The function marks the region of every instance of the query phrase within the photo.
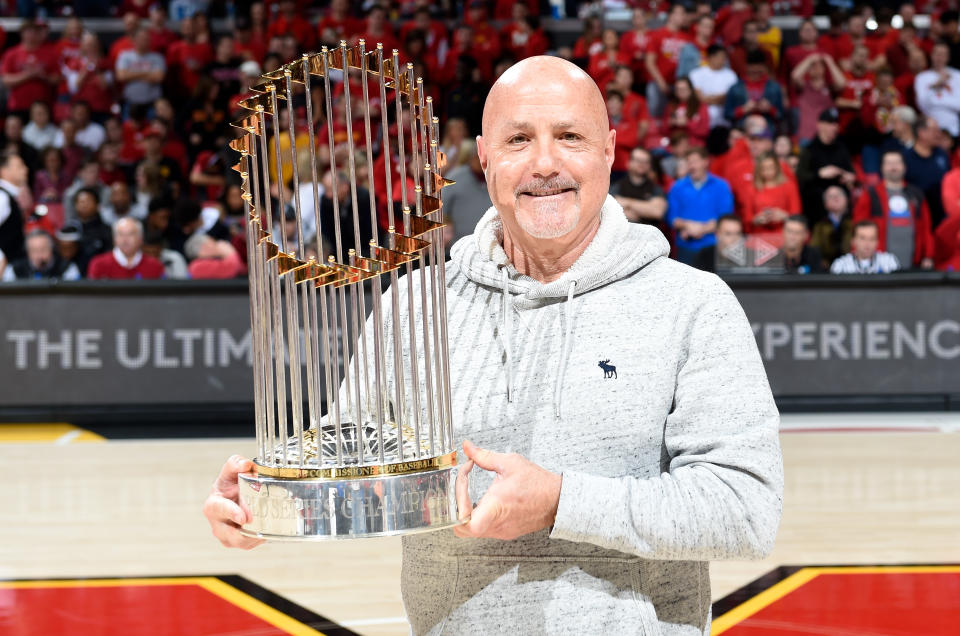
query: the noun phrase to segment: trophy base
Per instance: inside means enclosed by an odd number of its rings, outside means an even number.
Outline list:
[[[450,528],[464,522],[458,520],[455,490],[457,465],[434,470],[396,474],[389,474],[358,478],[289,478],[247,473],[239,475],[239,500],[251,510],[254,519],[240,529],[245,536],[284,541],[312,541],[402,535]]]

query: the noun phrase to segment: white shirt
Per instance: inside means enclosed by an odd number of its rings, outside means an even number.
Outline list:
[[[102,145],[106,140],[106,135],[105,128],[101,125],[91,121],[85,128],[77,131],[75,138],[77,144],[93,152],[97,152]],[[65,141],[62,131],[58,130],[54,142],[54,146],[58,148],[63,148]]]
[[[900,269],[899,261],[895,255],[887,252],[877,252],[872,259],[860,260],[852,253],[845,254],[834,261],[830,269],[831,274],[862,274],[891,273]]]
[[[690,72],[689,78],[694,88],[706,97],[714,97],[720,95],[726,95],[730,88],[738,82],[738,78],[735,72],[725,67],[718,70],[714,70],[708,66],[700,66]],[[720,125],[729,125],[723,115],[723,105],[712,104],[708,106],[711,128]]]
[[[960,112],[960,70],[948,67],[944,70],[948,73],[947,87],[940,89],[930,88],[940,80],[940,72],[931,69],[921,72],[916,76],[914,85],[916,96],[916,102],[921,112],[935,119],[940,127],[945,130],[953,137],[960,135],[960,120],[958,116]]]
[[[20,188],[5,180],[0,179],[0,188],[5,191],[0,191],[0,224],[4,223],[10,215],[12,210],[11,205],[10,195],[15,197],[19,194]]]
[[[113,247],[112,254],[118,264],[127,269],[133,269],[142,261],[142,253],[140,250],[129,260],[118,247]]]
[[[22,135],[23,141],[39,152],[45,148],[50,146],[54,146],[59,129],[51,124],[41,128],[31,121],[24,127]]]

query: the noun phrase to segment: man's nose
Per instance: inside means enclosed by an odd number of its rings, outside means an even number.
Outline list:
[[[561,163],[557,147],[555,141],[552,137],[538,139],[534,145],[533,170],[534,175],[540,177],[547,178],[555,175],[559,172]]]

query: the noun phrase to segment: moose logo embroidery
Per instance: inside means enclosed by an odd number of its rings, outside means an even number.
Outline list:
[[[617,378],[617,373],[615,365],[609,365],[609,359],[598,362],[598,366],[604,371],[604,378]]]

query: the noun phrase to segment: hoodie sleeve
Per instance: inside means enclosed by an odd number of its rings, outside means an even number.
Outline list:
[[[664,438],[669,460],[668,470],[656,478],[604,477],[575,472],[564,472],[558,511],[550,538],[589,543],[651,559],[696,560],[762,558],[772,549],[782,510],[783,473],[778,434],[779,417],[752,331],[741,307],[730,289],[714,277],[714,284],[687,329],[674,392],[674,406],[665,423]]]

